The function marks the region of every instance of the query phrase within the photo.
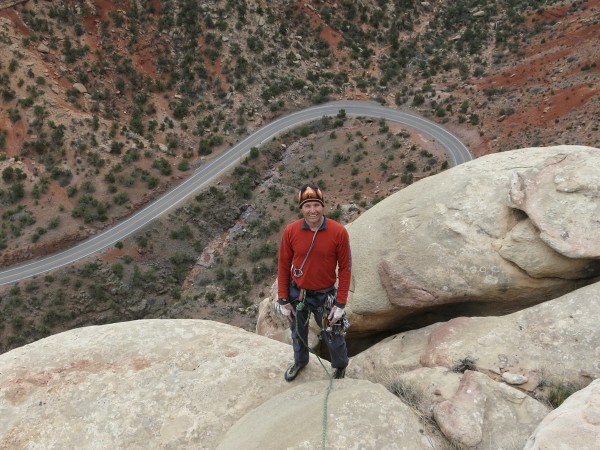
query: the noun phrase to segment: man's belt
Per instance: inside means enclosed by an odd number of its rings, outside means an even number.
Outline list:
[[[335,285],[322,289],[314,290],[304,289],[307,295],[313,296],[319,294],[329,293],[335,289]],[[297,284],[296,282],[292,280],[291,282],[293,287],[300,289],[301,289]]]
[[[319,294],[328,293],[334,290],[335,288],[335,286],[331,286],[331,287],[323,289],[315,290],[305,290],[308,295],[312,295]]]

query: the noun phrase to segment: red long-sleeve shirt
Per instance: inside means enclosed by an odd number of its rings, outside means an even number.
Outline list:
[[[336,304],[345,305],[347,301],[351,277],[351,254],[348,232],[343,225],[329,218],[325,218],[315,238],[313,247],[302,269],[303,275],[300,277],[292,276],[291,267],[300,268],[312,241],[314,233],[302,218],[289,224],[284,230],[279,251],[278,268],[278,298],[289,298],[289,282],[291,276],[299,287],[309,290],[320,290],[333,286],[339,277]]]

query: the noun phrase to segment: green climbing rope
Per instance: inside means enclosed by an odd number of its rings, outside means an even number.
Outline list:
[[[309,351],[311,353],[315,355],[323,368],[329,379],[329,384],[324,398],[323,413],[323,420],[322,443],[322,450],[326,450],[327,421],[327,412],[328,398],[331,392],[333,385],[333,378],[334,372],[330,373],[325,366],[322,361],[318,354],[311,349],[307,342],[306,343],[299,333],[297,316],[295,316],[296,334]],[[304,302],[304,298],[300,299],[300,303],[296,306],[296,310],[303,310],[305,305]],[[305,325],[309,323],[311,314],[310,315],[310,310]]]

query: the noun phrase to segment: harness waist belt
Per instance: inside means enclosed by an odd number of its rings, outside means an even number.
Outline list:
[[[331,287],[323,289],[315,290],[311,290],[305,289],[305,291],[308,295],[312,295],[319,294],[327,293],[334,290],[335,288],[335,286],[331,286]]]
[[[304,289],[307,294],[310,295],[327,293],[335,289],[335,285],[331,286],[323,289],[313,290]],[[292,286],[298,289],[303,289],[293,280],[291,280],[291,282]]]

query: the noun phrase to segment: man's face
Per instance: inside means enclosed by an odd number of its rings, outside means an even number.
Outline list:
[[[323,206],[318,202],[314,201],[310,201],[303,204],[301,208],[302,213],[304,218],[310,227],[314,228],[319,226],[321,222],[323,214]]]

